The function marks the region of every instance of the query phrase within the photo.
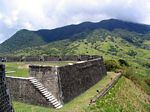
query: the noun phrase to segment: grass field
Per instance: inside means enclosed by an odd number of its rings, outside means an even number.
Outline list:
[[[7,62],[2,64],[5,64],[6,68],[6,72],[8,72],[7,75],[8,76],[24,77],[28,77],[29,75],[29,65],[35,64],[40,65],[56,66],[61,66],[65,65],[69,63],[76,63],[72,61],[55,61],[53,62]]]
[[[16,102],[14,100],[13,104],[15,109],[15,112],[80,112],[85,111],[85,110],[89,105],[90,100],[93,96],[97,94],[96,90],[101,90],[109,83],[110,83],[112,77],[113,79],[116,75],[114,73],[110,73],[106,76],[100,81],[95,85],[86,91],[82,94],[71,101],[69,103],[65,104],[63,108],[59,110],[45,108],[37,106],[30,105],[22,103]]]

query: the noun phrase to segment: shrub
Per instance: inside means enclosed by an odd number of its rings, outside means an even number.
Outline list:
[[[120,59],[118,61],[121,67],[122,66],[129,66],[128,62],[126,60]]]
[[[123,74],[126,78],[131,79],[131,76],[132,78],[135,73],[134,69],[130,67],[124,67],[123,72]]]
[[[133,57],[137,55],[137,52],[133,50],[130,50],[126,53],[130,56],[134,56]]]
[[[107,60],[104,62],[106,67],[107,71],[115,71],[120,68],[119,63],[117,61],[113,60]]]
[[[144,80],[149,87],[150,87],[150,79],[146,79]]]
[[[143,67],[150,68],[150,62],[147,62],[141,65],[145,66]]]

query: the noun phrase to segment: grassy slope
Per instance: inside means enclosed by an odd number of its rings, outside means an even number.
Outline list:
[[[96,105],[91,106],[85,111],[90,112],[148,112],[150,109],[150,96],[149,96],[136,85],[130,80],[124,77],[122,77],[119,81],[109,92],[106,96],[101,99],[99,99],[96,103]]]
[[[106,76],[100,81],[95,85],[86,91],[82,94],[71,101],[69,103],[65,104],[63,108],[59,110],[50,109],[36,106],[26,104],[17,102],[14,102],[14,107],[16,112],[80,112],[85,110],[85,108],[87,108],[89,104],[91,98],[96,94],[97,94],[96,90],[98,89],[100,90],[104,88],[108,83],[110,83],[112,77],[113,79],[116,75],[114,73],[110,73]]]
[[[0,44],[0,54],[3,55],[3,54],[8,52],[10,53],[15,51],[18,50],[28,47],[30,47],[42,45],[46,44],[46,42],[38,35],[34,33],[27,30],[21,30],[16,33],[10,38],[4,42],[5,43]]]
[[[103,57],[107,59],[108,59],[112,57],[115,58],[122,58],[136,60],[148,61],[150,57],[150,52],[148,49],[144,49],[144,46],[150,46],[150,40],[143,39],[141,39],[145,37],[140,37],[136,38],[133,36],[138,36],[138,34],[130,33],[132,32],[126,32],[130,34],[129,37],[131,37],[133,42],[131,42],[124,37],[119,35],[118,34],[118,33],[113,32],[109,32],[105,30],[95,30],[95,31],[88,33],[84,35],[81,33],[74,37],[69,40],[65,40],[53,42],[49,44],[43,46],[32,48],[24,49],[20,51],[15,52],[13,55],[19,55],[17,56],[24,55],[73,55],[90,54],[95,55],[93,54],[105,56]],[[131,51],[135,51],[137,54],[134,56],[127,55],[129,54],[127,53]],[[119,31],[124,33],[124,31],[121,30]]]

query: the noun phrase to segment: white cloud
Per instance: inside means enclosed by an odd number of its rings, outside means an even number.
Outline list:
[[[43,28],[45,29],[47,28],[49,29],[65,25],[79,23],[85,21],[92,21],[96,22],[105,19],[111,18],[115,18],[130,21],[137,22],[141,23],[150,24],[150,0],[0,0],[1,7],[0,8],[0,34],[4,35],[5,36],[0,36],[0,40],[5,40],[18,30],[22,28],[26,28],[31,30],[35,30]]]

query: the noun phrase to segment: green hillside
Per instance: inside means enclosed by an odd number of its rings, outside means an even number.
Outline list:
[[[0,45],[0,53],[9,53],[13,52],[17,50],[23,49],[29,47],[37,46],[42,45],[47,43],[38,35],[34,33],[27,30],[21,30],[16,33],[10,38],[1,44]]]
[[[87,34],[88,34],[98,29],[105,29],[107,34],[107,31],[112,32],[116,32],[114,33],[122,36],[120,37],[122,37],[131,43],[135,43],[137,45],[140,41],[144,39],[149,38],[150,28],[150,26],[149,25],[133,23],[115,19],[108,19],[110,20],[105,20],[95,23],[89,22],[85,22],[75,25],[70,25],[54,29],[49,30],[47,29],[42,29],[37,31],[21,30],[16,33],[11,37],[0,45],[0,52],[1,54],[5,53],[9,53],[20,50],[20,49],[34,47],[34,46],[38,46],[56,41],[64,40],[68,39],[70,40],[79,39]],[[121,34],[115,29],[120,29],[128,31],[129,32],[121,32]],[[135,40],[135,38],[140,36],[141,38],[142,39]],[[132,39],[129,37],[134,35],[136,36]],[[106,37],[105,32],[104,32],[102,36],[105,37]],[[144,48],[148,48],[149,50],[149,46]],[[135,32],[137,33],[132,33]]]
[[[60,55],[58,56],[67,55],[79,55],[84,54],[101,55],[103,56],[105,60],[116,60],[117,64],[119,59],[122,59],[126,61],[129,65],[129,67],[121,66],[120,67],[124,72],[124,73],[127,78],[123,77],[111,91],[103,98],[98,100],[96,104],[85,109],[85,111],[90,112],[123,112],[121,111],[128,112],[149,112],[150,108],[149,106],[150,104],[150,69],[149,70],[150,64],[150,49],[149,51],[150,43],[150,38],[149,34],[141,34],[133,32],[126,31],[126,30],[117,29],[113,31],[110,31],[102,29],[96,29],[98,30],[83,32],[85,33],[80,33],[73,36],[73,38],[69,39],[52,42],[46,45],[24,49],[21,50],[13,53],[12,55],[18,55],[16,56],[24,55],[28,56],[29,55]]]
[[[139,61],[145,61],[150,60],[150,49],[149,51],[150,43],[150,37],[147,33],[147,35],[143,35],[133,32],[131,32],[123,30],[119,30],[119,29],[112,32],[106,30],[100,29],[89,32],[86,32],[78,34],[77,34],[71,39],[62,40],[54,42],[49,43],[49,44],[37,47],[32,47],[24,49],[18,51],[13,53],[12,55],[16,55],[19,56],[23,55],[27,56],[32,55],[57,55],[61,56],[66,55],[79,55],[84,54],[101,55],[105,57],[103,58],[111,58],[109,57],[131,59],[141,62]]]
[[[110,92],[103,98],[98,100],[96,104],[85,109],[85,111],[90,112],[139,112],[149,112],[150,108],[149,106],[150,104],[150,59],[150,26],[126,22],[113,20],[109,20],[107,21],[103,21],[99,23],[93,23],[87,22],[77,25],[72,25],[64,27],[51,30],[44,30],[34,31],[22,30],[0,45],[0,56],[38,56],[36,55],[50,56],[78,55],[86,54],[87,55],[99,55],[103,56],[105,61],[106,67],[110,67],[110,70],[116,71],[121,69],[124,75]],[[119,59],[123,60],[124,64],[120,63]]]
[[[101,99],[99,99],[96,103],[96,105],[91,105],[93,106],[88,107],[88,109],[86,109],[86,112],[149,112],[150,108],[150,96],[148,95],[136,85],[130,80],[124,77],[122,77],[114,87],[110,90],[108,94]]]

